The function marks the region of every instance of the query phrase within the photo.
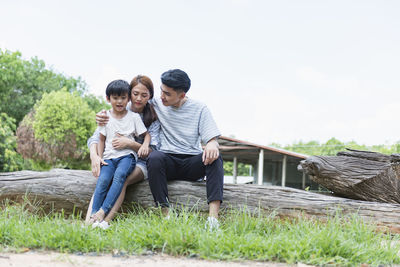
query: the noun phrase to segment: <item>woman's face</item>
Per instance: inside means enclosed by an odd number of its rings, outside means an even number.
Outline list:
[[[140,83],[131,89],[131,106],[133,111],[141,113],[143,111],[144,107],[147,103],[150,98],[150,93],[148,89],[142,84]]]

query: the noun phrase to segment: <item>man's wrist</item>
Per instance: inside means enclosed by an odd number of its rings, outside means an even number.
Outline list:
[[[218,148],[219,148],[219,144],[217,140],[214,138],[212,139],[207,143],[210,144],[208,143],[212,143]]]

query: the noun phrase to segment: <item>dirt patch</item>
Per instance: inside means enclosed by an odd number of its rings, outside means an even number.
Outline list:
[[[130,255],[129,256],[97,255],[86,255],[66,254],[54,252],[36,252],[30,251],[25,253],[0,253],[0,266],[10,266],[14,267],[18,266],[31,267],[40,267],[47,266],[62,267],[81,266],[116,267],[124,267],[128,266],[143,267],[163,266],[164,267],[182,267],[186,266],[195,267],[237,267],[242,266],[255,267],[259,266],[274,267],[278,267],[299,266],[279,263],[248,261],[237,262],[227,261],[211,261],[194,258],[176,257],[165,255],[134,256]]]

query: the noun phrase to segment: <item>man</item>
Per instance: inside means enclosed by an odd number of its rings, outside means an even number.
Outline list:
[[[219,152],[218,138],[220,133],[206,105],[187,97],[187,93],[190,88],[191,82],[187,74],[178,68],[162,73],[161,98],[152,100],[154,107],[161,125],[160,134],[160,149],[150,153],[147,163],[149,183],[156,205],[160,206],[168,211],[169,206],[167,180],[182,180],[195,181],[206,176],[207,200],[209,204],[209,216],[206,224],[211,228],[217,228],[219,224],[217,219],[223,196],[223,162]],[[205,144],[204,151],[202,150],[201,143]]]

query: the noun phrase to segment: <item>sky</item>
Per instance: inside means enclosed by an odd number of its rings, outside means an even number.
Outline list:
[[[21,52],[25,59],[37,56],[55,71],[74,77],[80,77],[86,82],[91,93],[104,97],[107,84],[114,79],[131,80],[135,75],[142,74],[149,76],[155,84],[155,97],[159,97],[160,75],[166,70],[178,68],[187,72],[193,83],[187,96],[207,104],[222,134],[264,145],[278,143],[283,145],[314,140],[324,142],[333,137],[345,142],[354,141],[364,145],[390,144],[400,141],[400,30],[400,1],[392,0],[361,1],[239,0],[189,0],[105,1],[99,0],[39,1],[0,0],[0,48]]]

